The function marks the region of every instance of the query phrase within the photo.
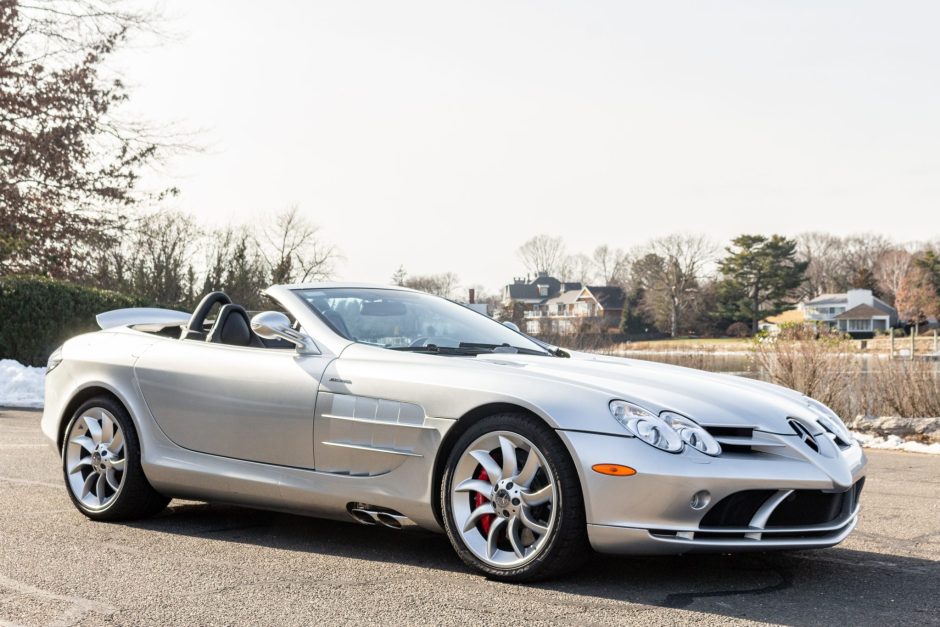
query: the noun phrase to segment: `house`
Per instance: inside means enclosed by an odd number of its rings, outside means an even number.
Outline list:
[[[524,331],[531,334],[546,333],[570,334],[578,332],[585,323],[592,323],[606,329],[619,326],[625,299],[623,289],[612,286],[585,286],[578,282],[562,282],[541,272],[532,282],[519,279],[504,288],[504,305],[510,308],[514,302],[523,304]]]
[[[823,294],[812,299],[801,303],[794,309],[761,321],[760,328],[772,331],[779,329],[780,324],[791,322],[807,322],[826,325],[860,339],[870,338],[878,331],[885,331],[897,325],[899,316],[895,309],[874,295],[870,289],[852,289],[845,293]]]
[[[505,286],[503,292],[503,305],[508,307],[515,303],[521,303],[525,305],[541,304],[546,298],[554,297],[563,292],[581,288],[583,284],[575,282],[562,282],[544,272],[539,272],[535,279],[531,280],[520,277],[515,278],[513,283]]]
[[[885,331],[897,325],[898,321],[898,313],[894,308],[873,295],[872,291],[867,289],[852,289],[843,294],[824,294],[802,304],[806,320],[823,323],[858,338],[872,337],[875,331]]]

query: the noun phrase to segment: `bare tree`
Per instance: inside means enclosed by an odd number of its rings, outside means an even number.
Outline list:
[[[807,232],[796,236],[798,260],[808,262],[803,289],[803,294],[806,298],[811,299],[824,293],[835,291],[839,289],[840,277],[843,273],[841,266],[842,258],[842,241],[837,237],[823,232]]]
[[[910,269],[913,257],[911,253],[901,248],[895,248],[884,252],[878,259],[874,271],[875,277],[882,294],[893,304],[904,277]]]
[[[581,253],[570,255],[566,255],[559,266],[557,273],[557,278],[564,282],[578,282],[584,285],[592,283],[595,275],[595,269],[592,259]]]
[[[398,269],[392,274],[391,280],[393,285],[404,286],[407,276],[407,272],[403,265],[399,265]]]
[[[177,212],[161,211],[146,215],[126,224],[122,230],[120,240],[96,257],[97,272],[95,277],[86,277],[87,282],[91,282],[100,287],[132,295],[147,303],[173,307],[188,307],[193,299],[196,279],[192,261],[202,232],[191,216]]]
[[[451,298],[459,283],[459,279],[456,274],[449,272],[447,273],[428,275],[416,275],[408,277],[404,282],[404,286],[413,289],[425,292],[446,298]]]
[[[885,236],[878,234],[859,234],[843,238],[841,247],[840,266],[842,272],[837,291],[841,291],[853,287],[853,283],[858,283],[857,277],[867,276],[873,279],[868,283],[873,283],[875,269],[879,258],[886,252],[894,248],[894,244]]]
[[[542,272],[552,275],[558,273],[561,269],[565,254],[565,246],[561,237],[552,237],[541,233],[527,241],[517,250],[517,254],[524,264],[527,270],[537,275]]]
[[[621,249],[613,249],[605,244],[599,246],[594,250],[592,258],[596,271],[604,285],[624,285],[629,272],[630,262],[630,256]]]
[[[289,283],[325,280],[331,277],[339,254],[335,246],[326,243],[318,237],[319,228],[300,213],[299,208],[295,206],[274,216],[267,227],[263,229],[258,242],[261,253],[267,264],[272,283]]]
[[[911,268],[901,281],[896,297],[896,307],[902,320],[915,325],[915,336],[919,326],[930,316],[940,316],[940,294],[934,285],[931,275],[925,268],[913,263]]]
[[[202,294],[223,289],[227,271],[230,266],[232,253],[236,236],[236,231],[232,226],[210,231],[207,236],[204,248],[206,254],[204,263],[205,271],[203,279]]]
[[[139,186],[140,172],[168,153],[185,147],[178,137],[140,121],[128,122],[120,113],[129,93],[123,78],[107,67],[111,59],[135,34],[152,30],[153,16],[140,13],[127,2],[107,0],[63,0],[36,2],[1,0],[0,5],[0,272],[31,272],[86,282],[97,251],[117,245],[120,212],[175,190],[143,194]]]
[[[636,264],[639,284],[644,289],[649,308],[667,316],[671,336],[676,337],[683,316],[694,303],[699,282],[704,276],[705,269],[714,257],[717,248],[705,236],[676,234],[652,240],[647,246],[646,253]]]

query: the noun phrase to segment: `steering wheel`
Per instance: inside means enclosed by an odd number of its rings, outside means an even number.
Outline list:
[[[204,322],[213,306],[218,303],[222,306],[233,303],[231,299],[225,292],[217,291],[208,294],[201,300],[186,326],[182,329],[181,339],[205,339],[206,334],[203,329]]]

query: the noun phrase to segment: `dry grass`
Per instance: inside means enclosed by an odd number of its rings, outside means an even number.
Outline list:
[[[675,338],[677,339],[646,340],[627,342],[618,345],[615,349],[620,351],[685,352],[714,351],[747,353],[750,349],[750,340],[735,338]]]
[[[752,355],[763,377],[770,381],[799,391],[824,403],[843,416],[898,416],[912,418],[940,416],[940,374],[933,362],[874,359],[863,369],[853,353],[855,344],[837,335],[799,326],[782,330],[778,336],[757,338],[752,345]]]
[[[867,397],[868,411],[858,413],[878,416],[925,417],[940,417],[940,375],[935,364],[922,361],[895,361],[882,362],[877,369],[872,372],[869,383],[863,394]]]

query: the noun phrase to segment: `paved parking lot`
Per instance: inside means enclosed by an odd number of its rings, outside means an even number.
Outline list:
[[[720,624],[760,622],[796,625],[940,624],[940,456],[871,451],[871,468],[863,499],[863,519],[854,535],[837,549],[779,554],[630,559],[596,556],[582,573],[565,580],[522,586],[494,583],[468,571],[451,551],[445,537],[425,532],[400,532],[226,506],[177,501],[159,518],[132,524],[91,523],[72,508],[62,484],[58,460],[39,432],[39,412],[0,410],[0,625],[135,624],[547,624]]]

